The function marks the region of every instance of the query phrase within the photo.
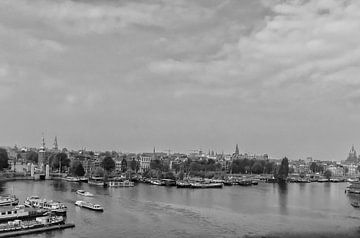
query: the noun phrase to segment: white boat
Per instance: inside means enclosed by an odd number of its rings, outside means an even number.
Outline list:
[[[46,216],[42,217],[39,217],[34,220],[25,220],[23,221],[19,219],[12,221],[7,222],[9,223],[1,223],[0,226],[0,233],[6,232],[19,231],[30,229],[40,228],[41,227],[58,225],[63,224],[65,223],[64,218],[61,216]]]
[[[37,196],[30,196],[32,197],[28,197],[25,201],[24,204],[29,207],[45,209],[54,213],[57,215],[66,215],[67,207],[62,203],[55,201],[43,199],[41,199]]]
[[[27,219],[40,216],[45,216],[48,211],[44,209],[39,209],[27,208],[26,209],[24,205],[17,205],[19,206],[1,207],[0,210],[0,222],[5,221],[7,221],[19,219]]]
[[[19,201],[19,199],[14,195],[1,195],[0,198],[0,206],[13,206],[18,205]]]
[[[113,180],[114,181],[109,181],[109,187],[134,187],[134,182],[132,182],[128,180],[123,181],[119,181]]]
[[[102,206],[98,204],[94,204],[89,202],[78,200],[80,201],[76,201],[75,204],[77,206],[86,208],[92,210],[97,211],[101,211],[101,212],[103,211],[103,207]]]
[[[101,177],[92,177],[88,180],[88,184],[93,185],[100,186],[104,186],[104,179]]]
[[[65,180],[71,182],[80,182],[80,179],[76,177],[66,176],[68,177],[62,178]]]
[[[93,195],[93,194],[84,190],[78,190],[75,192],[79,195],[90,197],[94,196]]]

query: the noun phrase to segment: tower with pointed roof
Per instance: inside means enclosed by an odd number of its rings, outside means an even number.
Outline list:
[[[38,155],[38,164],[40,168],[42,168],[44,164],[45,161],[46,151],[45,143],[44,134],[42,134],[42,144],[39,150]]]
[[[54,150],[57,151],[58,151],[58,147],[57,136],[55,136],[53,147]]]
[[[238,155],[239,155],[239,149],[238,144],[236,144],[235,153],[233,154]]]
[[[355,149],[353,144],[352,146],[349,153],[347,158],[346,161],[346,162],[351,163],[357,163],[358,161],[356,150]]]

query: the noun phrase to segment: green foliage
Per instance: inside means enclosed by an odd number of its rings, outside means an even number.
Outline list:
[[[269,174],[273,173],[275,166],[274,162],[271,162],[267,160],[258,160],[254,159],[250,160],[245,158],[246,159],[234,159],[231,166],[232,173],[247,173],[251,172],[257,174],[265,173]]]
[[[66,153],[61,152],[61,153],[54,154],[50,156],[49,161],[49,163],[52,169],[57,169],[61,168],[61,171],[63,171],[67,168],[70,167],[70,162],[71,162],[69,158],[68,158]]]
[[[3,170],[10,167],[9,166],[8,160],[9,160],[7,151],[5,150],[7,149],[1,148],[0,149],[0,170]]]
[[[137,161],[133,158],[130,163],[130,167],[132,171],[136,171],[137,165]]]
[[[312,162],[310,166],[310,170],[314,173],[321,172],[323,172],[324,169],[323,166],[320,165],[315,162]]]
[[[280,181],[285,181],[287,179],[289,170],[289,165],[287,157],[284,157],[282,160],[281,164],[278,171],[277,170],[276,178]]]
[[[127,170],[127,162],[126,158],[123,158],[121,162],[121,170],[122,172],[126,172]]]
[[[332,172],[330,170],[326,170],[324,173],[324,176],[329,180],[332,176]]]
[[[26,154],[26,158],[27,162],[33,163],[36,164],[38,163],[38,153],[34,152],[35,151],[31,151]]]
[[[101,163],[101,167],[104,168],[105,171],[109,172],[115,169],[115,163],[114,161],[111,157],[107,156],[109,157],[105,157]]]
[[[105,173],[103,168],[99,167],[98,167],[93,171],[92,175],[96,177],[103,177]]]
[[[80,177],[85,175],[85,171],[80,161],[76,160],[72,163],[70,170],[70,173],[75,176],[80,176]]]

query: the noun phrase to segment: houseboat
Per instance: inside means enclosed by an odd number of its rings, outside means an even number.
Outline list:
[[[111,180],[113,181],[109,181],[109,187],[134,187],[134,182],[132,182],[128,180],[123,181],[119,180]]]
[[[88,184],[93,185],[99,186],[103,186],[105,185],[104,180],[104,178],[102,177],[92,177],[88,180]]]
[[[67,207],[63,204],[59,202],[50,200],[42,199],[41,199],[37,196],[31,196],[26,199],[24,203],[26,205],[25,206],[29,207],[45,209],[57,215],[61,215],[66,216]]]
[[[1,195],[0,198],[0,206],[15,206],[19,204],[19,199],[14,195]]]
[[[0,210],[0,222],[7,221],[9,221],[19,219],[30,219],[36,217],[43,216],[49,213],[48,212],[48,211],[44,209],[41,209],[27,208],[23,205],[19,205],[17,206],[1,207]]]
[[[95,196],[93,194],[84,190],[78,190],[77,189],[76,194],[89,197]]]
[[[91,210],[103,212],[103,208],[102,206],[98,204],[94,204],[89,202],[83,201],[76,201],[75,204],[77,206],[89,209]]]

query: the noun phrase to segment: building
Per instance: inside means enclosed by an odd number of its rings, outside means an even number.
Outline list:
[[[354,145],[352,145],[352,146],[349,153],[347,158],[345,162],[347,163],[351,163],[356,164],[358,163],[358,159],[356,151],[354,148]]]
[[[139,172],[142,173],[149,169],[150,169],[150,163],[154,156],[154,154],[148,153],[143,153],[139,156],[139,160],[140,166]]]

